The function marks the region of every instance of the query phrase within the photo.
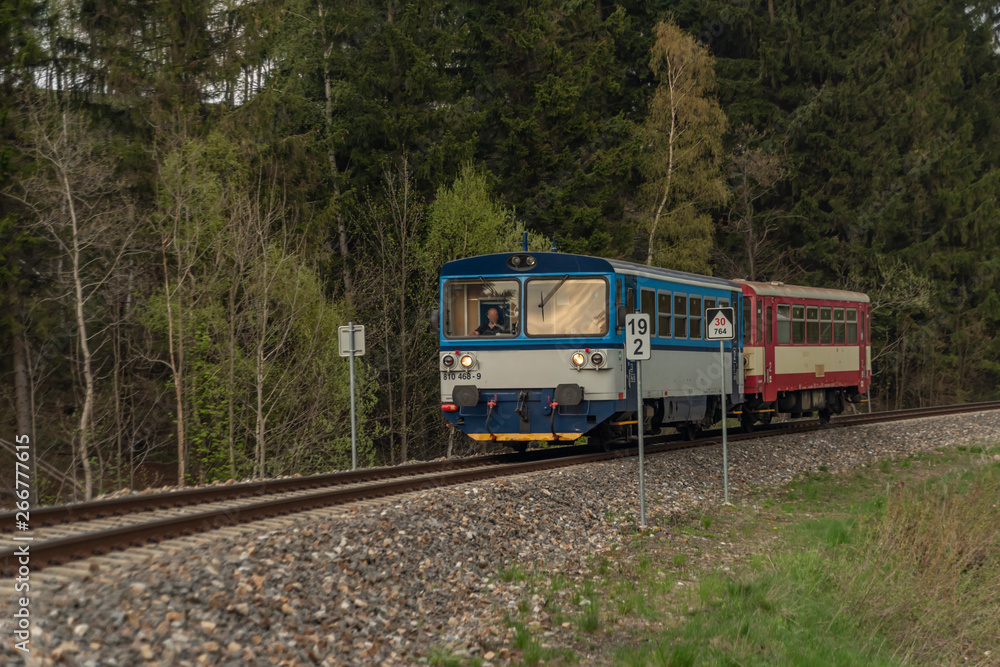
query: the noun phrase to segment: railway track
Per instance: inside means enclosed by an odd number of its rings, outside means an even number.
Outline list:
[[[598,462],[638,454],[635,447],[603,452],[589,446],[575,446],[529,452],[523,455],[506,454],[448,461],[438,461],[305,477],[203,488],[35,509],[30,514],[31,531],[13,533],[15,512],[0,513],[0,574],[11,577],[18,569],[17,547],[29,545],[32,572],[78,559],[144,546],[173,538],[324,507],[330,507],[493,478]],[[831,424],[820,425],[817,419],[775,424],[752,433],[730,432],[729,439],[735,441],[816,430],[1000,409],[1000,402],[993,402],[866,414],[839,416]],[[674,436],[647,437],[645,451],[650,454],[720,443],[720,430],[691,441],[683,441]]]

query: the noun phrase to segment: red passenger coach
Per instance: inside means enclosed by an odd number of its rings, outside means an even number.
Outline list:
[[[870,306],[868,297],[862,293],[739,280],[743,294],[745,399],[741,419],[746,430],[750,430],[755,422],[768,423],[776,412],[802,416],[817,412],[822,423],[843,411],[846,402],[861,402],[871,382],[871,356],[869,322]]]

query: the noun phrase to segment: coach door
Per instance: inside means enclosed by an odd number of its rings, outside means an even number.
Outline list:
[[[869,338],[867,304],[861,303],[858,308],[858,347],[860,358],[860,368],[859,391],[864,391],[868,383],[868,336]]]
[[[758,297],[759,310],[756,314],[763,324],[757,329],[761,336],[760,340],[764,353],[763,384],[763,400],[768,401],[773,401],[777,399],[777,391],[774,381],[775,361],[776,323],[776,304],[773,296]]]

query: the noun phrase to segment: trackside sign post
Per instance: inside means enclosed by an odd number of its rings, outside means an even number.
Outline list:
[[[637,421],[639,461],[640,526],[645,528],[644,457],[644,407],[642,394],[641,373],[642,360],[651,359],[650,334],[650,316],[644,313],[626,314],[625,324],[626,342],[626,359],[636,363]]]
[[[357,468],[356,422],[354,357],[365,355],[365,329],[363,325],[355,326],[351,320],[348,326],[341,326],[338,330],[340,356],[349,356],[350,378],[351,420],[352,466],[352,471]]]
[[[730,307],[723,308],[712,308],[706,309],[706,338],[710,340],[719,340],[721,376],[722,380],[721,393],[721,404],[723,447],[724,497],[724,503],[729,503],[728,482],[727,441],[726,378],[726,367],[724,349],[724,341],[733,339],[735,335],[734,309]]]

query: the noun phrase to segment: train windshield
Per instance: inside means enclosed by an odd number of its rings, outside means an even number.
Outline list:
[[[525,313],[526,333],[530,336],[604,336],[608,330],[609,298],[607,281],[602,278],[581,278],[564,276],[529,280],[526,284]]]
[[[520,300],[520,284],[517,280],[478,278],[450,280],[445,283],[443,298],[444,332],[447,338],[485,336],[513,337],[518,333],[520,318],[518,305]]]

